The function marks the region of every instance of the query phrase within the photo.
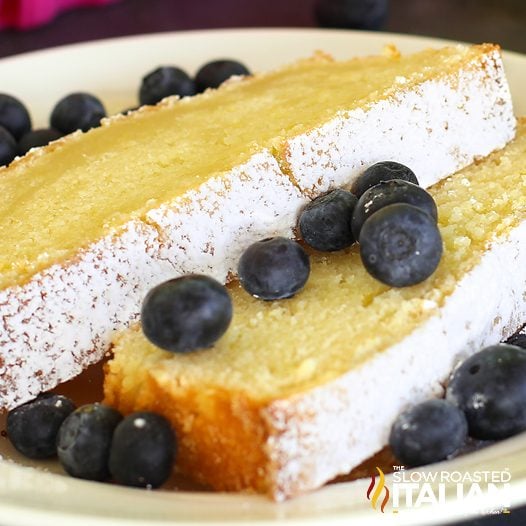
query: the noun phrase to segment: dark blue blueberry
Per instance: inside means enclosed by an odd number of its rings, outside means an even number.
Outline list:
[[[226,80],[232,76],[241,76],[250,75],[250,72],[245,65],[237,61],[225,59],[221,60],[218,60],[207,63],[200,68],[195,77],[196,88],[199,93],[209,88],[217,88]]]
[[[359,240],[361,259],[367,271],[374,277],[385,284],[395,287],[403,287],[417,284],[428,278],[437,269],[442,253],[442,242],[440,233],[434,219],[429,214],[411,205],[400,203],[386,206],[369,217],[362,227]]]
[[[155,105],[164,98],[169,96],[176,95],[182,97],[195,95],[196,91],[195,84],[188,74],[179,68],[170,66],[164,66],[156,69],[143,77],[139,92],[139,100],[141,105]]]
[[[486,348],[464,361],[453,373],[446,391],[446,398],[466,413],[469,428],[469,433],[472,437],[489,440],[506,438],[526,430],[526,349],[506,344],[498,344]]]
[[[455,406],[443,399],[433,399],[421,403],[412,407],[400,414],[392,426],[389,438],[389,444],[398,460],[403,464],[409,466],[419,466],[436,462],[443,460],[453,455],[463,446],[467,436],[468,426],[463,412]]]
[[[102,481],[108,479],[110,475],[108,465],[111,444],[114,431],[118,423],[122,420],[122,415],[113,408],[97,403],[81,406],[68,416],[61,425],[57,439],[57,452],[59,460],[66,472],[72,476],[85,479]]]
[[[130,486],[155,488],[161,486],[170,476],[176,453],[176,437],[168,421],[160,415],[149,412],[139,412],[128,415],[117,426],[114,433],[109,460],[109,469],[115,481],[121,484]]]
[[[336,251],[350,246],[355,240],[351,230],[351,225],[350,221],[357,199],[352,193],[341,189],[337,189],[315,199],[304,208],[299,217],[299,230],[304,241],[313,248],[322,251]]]
[[[18,140],[31,129],[31,118],[26,108],[22,102],[13,96],[2,93],[0,93],[0,127],[2,126],[8,130],[14,138],[16,140]]]
[[[354,210],[351,223],[353,235],[358,239],[362,227],[367,218],[380,209],[388,205],[398,203],[404,203],[409,204],[421,209],[431,215],[436,223],[437,219],[437,208],[433,198],[428,192],[419,186],[404,180],[398,179],[382,182],[365,191],[360,198]]]
[[[524,332],[518,332],[510,337],[506,342],[508,344],[513,345],[526,349],[526,333]]]
[[[315,6],[315,15],[319,25],[323,27],[336,28],[366,29],[371,30],[380,29],[386,20],[388,8],[388,0],[318,0]]]
[[[18,143],[17,148],[17,154],[20,156],[25,155],[31,148],[43,146],[63,136],[59,131],[51,128],[46,128],[44,129],[36,129],[25,134]]]
[[[143,332],[152,343],[166,350],[174,352],[188,352],[197,349],[210,347],[222,336],[229,326],[232,316],[232,305],[230,296],[226,288],[218,282],[210,277],[197,275],[189,275],[162,283],[148,293],[143,303],[141,316]]]
[[[20,406],[7,414],[7,434],[13,445],[18,451],[27,457],[34,459],[50,458],[56,455],[56,441],[60,426],[65,419],[75,408],[73,402],[64,396],[51,394],[45,394],[32,401]]]
[[[416,176],[412,170],[406,166],[397,162],[391,161],[383,161],[375,164],[366,169],[353,183],[351,189],[353,194],[360,198],[365,191],[374,186],[384,181],[388,181],[394,179],[399,179],[407,181],[417,185],[419,184]]]
[[[106,112],[104,106],[98,98],[88,93],[73,93],[61,99],[55,106],[52,112],[50,120],[51,127],[65,134],[71,133],[79,129],[85,132],[92,128],[99,126],[102,118],[106,117]]]
[[[17,147],[16,142],[14,138],[10,132],[2,126],[0,126],[0,166],[7,165],[16,157],[17,153]]]
[[[307,281],[310,271],[310,263],[308,255],[302,247],[294,241],[281,237],[275,237],[256,242],[248,247],[241,257],[238,266],[238,273],[241,285],[250,294],[264,300],[277,300],[291,297],[301,290]]]

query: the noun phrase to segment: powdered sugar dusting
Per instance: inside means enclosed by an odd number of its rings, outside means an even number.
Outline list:
[[[485,394],[484,394],[480,392],[474,394],[472,398],[471,405],[475,410],[482,409],[484,408],[488,400]]]
[[[146,420],[142,418],[135,418],[133,422],[133,426],[138,429],[141,429],[145,427],[146,425]]]
[[[429,80],[416,87],[396,89],[389,97],[366,108],[343,113],[323,126],[289,141],[286,160],[290,171],[303,191],[312,195],[352,183],[365,167],[382,160],[394,160],[411,167],[422,186],[427,187],[472,162],[474,158],[487,155],[497,148],[502,147],[514,136],[515,122],[509,89],[504,79],[503,64],[498,51],[493,51],[469,67],[439,81]]]
[[[280,500],[317,487],[339,474],[345,473],[381,449],[387,442],[391,424],[400,412],[410,406],[434,396],[443,396],[443,382],[457,363],[486,346],[496,343],[508,337],[520,327],[526,316],[526,253],[523,249],[526,243],[526,221],[506,237],[488,248],[480,263],[461,280],[440,311],[402,341],[331,383],[287,399],[274,402],[265,410],[265,418],[271,431],[267,444],[267,453],[273,466],[269,480],[274,498]],[[499,323],[493,323],[497,312],[500,318]]]
[[[147,217],[163,234],[162,256],[172,261],[178,261],[185,271],[205,273],[221,281],[225,281],[229,272],[235,271],[241,252],[253,242],[264,237],[279,235],[291,237],[300,208],[308,201],[281,171],[275,158],[267,150],[255,155],[244,165],[234,168],[231,172],[212,178],[195,191],[189,192],[182,198],[150,212]]]
[[[12,407],[30,399],[79,373],[88,365],[101,359],[114,332],[124,327],[138,316],[138,307],[149,288],[182,271],[175,265],[159,257],[159,244],[157,230],[134,220],[123,228],[86,249],[73,261],[66,265],[55,265],[37,274],[26,285],[13,287],[0,292],[0,312],[3,317],[0,334],[0,408]]]
[[[0,313],[3,323],[0,329],[0,409],[14,407],[75,376],[90,364],[100,360],[108,348],[114,333],[138,319],[141,302],[149,289],[165,280],[190,272],[208,273],[222,280],[233,270],[242,248],[259,237],[270,235],[292,236],[292,230],[299,207],[306,201],[286,176],[279,171],[276,160],[267,152],[260,152],[244,165],[204,183],[199,190],[185,194],[179,201],[150,212],[145,222],[136,220],[82,251],[77,258],[65,265],[55,265],[38,274],[27,284],[0,291]]]

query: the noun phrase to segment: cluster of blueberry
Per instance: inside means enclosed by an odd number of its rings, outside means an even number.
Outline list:
[[[377,163],[369,168],[356,180],[351,191],[337,189],[314,200],[306,206],[300,215],[298,225],[303,241],[314,249],[322,251],[337,251],[352,245],[357,238],[360,242],[362,259],[367,270],[376,278],[392,286],[406,286],[421,282],[435,271],[442,253],[442,241],[437,225],[437,210],[433,198],[419,186],[415,174],[404,165],[390,161]],[[232,303],[226,288],[209,276],[189,275],[165,282],[152,289],[144,300],[141,316],[143,332],[148,339],[157,346],[173,352],[187,352],[212,346],[226,331],[232,318]],[[240,284],[250,294],[263,300],[278,300],[292,297],[304,287],[310,274],[309,256],[300,243],[281,237],[273,237],[256,242],[249,246],[241,256],[237,268]]]
[[[0,93],[0,166],[9,164],[16,156],[22,156],[32,148],[46,145],[50,142],[79,129],[85,132],[94,127],[99,126],[101,119],[107,116],[104,106],[98,98],[88,93],[71,93],[58,101],[51,113],[49,128],[32,129],[30,114],[22,102],[13,96]],[[191,96],[210,88],[216,88],[233,75],[250,75],[249,70],[239,62],[225,59],[210,62],[202,66],[196,75],[195,79],[191,79],[185,72],[178,68],[170,66],[157,68],[143,78],[139,92],[139,103],[153,105],[169,95]]]
[[[391,428],[389,443],[398,460],[408,466],[418,466],[440,461],[455,456],[464,446],[468,437],[478,440],[491,441],[507,438],[526,430],[526,335],[520,333],[504,343],[487,347],[464,361],[452,374],[447,384],[445,399],[435,399],[422,402],[401,413]]]
[[[30,132],[31,126],[31,119],[29,113],[23,104],[16,98],[6,94],[0,93],[0,166],[9,164],[17,155],[22,155],[26,152],[22,153],[23,143],[19,148],[18,144],[25,140],[25,136]]]
[[[314,200],[304,209],[299,219],[299,229],[303,239],[307,244],[320,251],[334,251],[344,249],[359,240],[362,261],[368,272],[380,281],[394,287],[403,287],[417,284],[425,280],[436,270],[442,254],[442,242],[437,223],[437,207],[431,195],[419,186],[416,176],[408,167],[393,161],[378,162],[369,168],[352,184],[351,191],[337,189]]]
[[[184,70],[174,66],[167,66],[159,67],[143,77],[139,92],[139,99],[140,105],[152,105],[157,103],[167,96],[177,95],[181,97],[192,96],[209,88],[217,88],[226,80],[233,76],[243,76],[250,75],[248,68],[243,64],[237,61],[228,59],[210,61],[203,65],[192,79]]]
[[[85,131],[100,124],[101,119],[106,116],[106,112],[100,100],[92,95],[85,93],[73,93],[60,100],[53,109],[50,118],[50,128],[32,129],[31,119],[28,110],[20,100],[8,94],[0,94],[0,166],[9,164],[17,156],[23,156],[32,148],[46,145],[50,142],[57,139],[78,129]]]
[[[85,405],[76,409],[72,401],[62,395],[44,394],[10,412],[7,419],[7,434],[15,448],[25,456],[34,459],[45,459],[57,456],[65,471],[74,477],[90,480],[103,481],[111,479],[118,483],[130,486],[156,488],[163,484],[170,475],[176,450],[176,439],[169,422],[159,415],[151,412],[139,412],[131,414],[124,418],[116,409],[98,403]]]

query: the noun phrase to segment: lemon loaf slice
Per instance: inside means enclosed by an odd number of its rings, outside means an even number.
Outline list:
[[[426,186],[505,143],[513,136],[515,123],[498,47],[490,45],[429,50],[406,56],[391,54],[342,62],[320,55],[273,72],[240,81],[189,99],[171,100],[113,120],[85,134],[78,133],[29,154],[0,172],[0,312],[3,322],[0,331],[0,409],[14,406],[71,377],[102,356],[113,332],[137,318],[140,303],[148,288],[174,275],[192,271],[206,272],[224,280],[246,243],[269,234],[290,235],[298,208],[311,196],[332,186],[350,182],[364,166],[387,157],[410,165]]]
[[[526,120],[520,124],[517,138],[502,150],[435,185],[430,190],[438,206],[439,224],[444,243],[444,254],[436,272],[422,284],[397,290],[376,281],[364,270],[357,247],[331,254],[312,253],[310,277],[303,291],[287,301],[265,302],[253,298],[236,283],[229,284],[235,312],[230,328],[213,348],[182,356],[157,349],[146,340],[137,324],[115,340],[114,357],[106,366],[105,393],[106,401],[126,412],[145,408],[161,412],[170,419],[180,435],[179,470],[220,490],[254,489],[280,499],[312,489],[359,464],[386,444],[391,424],[403,407],[443,393],[443,383],[458,360],[515,332],[526,318]]]

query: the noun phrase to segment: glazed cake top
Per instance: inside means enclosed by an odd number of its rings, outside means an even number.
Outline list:
[[[480,68],[480,56],[496,51],[496,46],[485,45],[472,47],[455,46],[401,57],[395,54],[336,62],[321,55],[278,70],[239,82],[230,82],[220,89],[180,101],[170,99],[154,108],[149,107],[125,117],[111,119],[106,125],[83,134],[77,133],[29,154],[0,172],[0,288],[23,284],[37,272],[74,256],[78,251],[125,224],[132,218],[145,220],[148,210],[180,197],[209,179],[245,162],[256,152],[269,149],[283,166],[284,146],[287,140],[329,121],[339,113],[367,106],[427,80],[439,80],[462,68]]]

